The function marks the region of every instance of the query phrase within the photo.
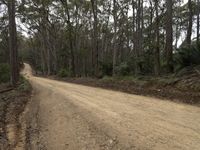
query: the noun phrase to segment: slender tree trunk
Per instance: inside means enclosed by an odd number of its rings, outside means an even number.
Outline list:
[[[148,36],[150,41],[149,41],[151,46],[152,45],[153,45],[154,38],[153,38],[155,34],[154,34],[153,30],[156,31],[153,29],[153,25],[154,11],[154,6],[153,1],[157,1],[155,0],[150,0],[150,13],[149,24],[150,28],[149,31],[150,29]],[[155,8],[156,10],[156,5]]]
[[[70,67],[71,75],[74,76],[75,76],[76,72],[75,74],[75,65],[74,52],[73,48],[72,33],[72,27],[70,22],[68,23],[69,29],[69,34],[70,48],[70,56],[71,54],[70,63]]]
[[[200,27],[199,29],[200,25],[200,0],[197,0],[197,43],[199,43],[199,31]]]
[[[94,57],[93,55],[94,60],[93,58],[94,62],[94,75],[97,76],[98,76],[99,72],[99,61],[98,59],[99,55],[99,51],[98,36],[98,25],[97,10],[98,12],[97,8],[98,10],[97,5],[97,0],[91,0],[92,8],[93,16],[94,20],[93,25],[93,30],[94,34],[93,32],[94,37],[93,52]]]
[[[9,40],[10,56],[11,73],[11,83],[14,87],[16,85],[19,79],[19,73],[18,58],[17,41],[17,33],[16,29],[15,14],[15,0],[8,0],[8,6],[9,22]]]
[[[50,53],[48,49],[47,51],[47,75],[50,76],[51,74],[51,70],[50,57]]]
[[[72,30],[71,19],[70,17],[68,5],[68,1],[62,0],[61,1],[63,5],[64,5],[67,16],[67,22],[69,30],[69,40],[70,44],[69,42],[70,46],[69,44],[70,48],[70,56],[71,54],[69,62],[69,68],[71,72],[71,75],[74,76],[75,76],[76,72],[75,74],[75,63],[74,50],[73,45]]]
[[[135,73],[137,76],[140,72],[140,66],[139,62],[140,64],[139,60],[140,62],[139,57],[140,57],[139,54],[140,56],[141,44],[142,41],[141,36],[141,31],[142,33],[141,28],[141,12],[142,14],[141,7],[141,0],[137,0],[139,1],[135,3],[137,3],[137,11],[136,24],[137,24],[136,28],[136,32],[137,36],[136,39],[137,37],[135,44]]]
[[[172,46],[173,42],[173,32],[172,23],[173,25],[172,16],[172,11],[173,1],[171,0],[166,0],[166,5],[167,9],[166,16],[166,39],[165,54],[166,69],[168,70],[165,70],[169,73],[173,72],[173,44]]]
[[[175,47],[177,50],[178,46],[179,35],[178,31],[179,33],[179,25],[177,23],[176,28],[176,36]]]
[[[154,55],[154,64],[155,62],[154,67],[154,71],[155,75],[160,75],[160,40],[159,35],[160,37],[159,32],[159,25],[158,10],[158,0],[155,0],[155,4],[156,16],[156,25],[155,29],[156,37],[156,45]]]
[[[135,2],[136,1],[132,0],[132,8],[133,14],[133,18],[132,22],[133,20],[132,24],[133,36],[132,34],[133,42],[133,51],[135,54],[136,50],[136,22],[135,18],[136,20],[135,13],[135,9],[136,5],[135,7]]]
[[[117,11],[116,4],[116,0],[113,0],[113,11],[114,25],[114,30],[113,45],[113,76],[117,75],[116,74],[116,69],[117,59],[116,61],[117,57],[117,49],[116,45],[117,33]]]
[[[189,16],[188,15],[189,19],[188,21],[187,36],[186,38],[187,46],[191,47],[189,46],[191,46],[191,42],[192,28],[193,15],[192,10],[192,1],[190,0],[188,0],[188,4]]]
[[[49,35],[47,27],[46,26],[45,29],[46,30],[45,33],[46,36],[43,38],[45,38],[45,42],[47,53],[47,75],[50,76],[52,72],[51,67],[51,60],[52,62],[51,57],[50,50],[49,39]],[[47,26],[47,24],[45,25]]]
[[[49,38],[48,23],[48,14],[46,6],[44,2],[42,2],[42,9],[41,9],[42,11],[41,16],[42,14],[41,18],[42,16],[41,20],[42,18],[41,23],[41,31],[40,29],[43,41],[44,53],[44,55],[45,57],[47,70],[46,70],[47,72],[46,73],[47,75],[51,75],[51,58],[50,51]]]
[[[140,16],[141,20],[141,24],[140,35],[140,50],[139,48],[140,52],[140,53],[138,54],[143,55],[144,51],[143,46],[144,48],[143,44],[144,46],[144,39],[143,35],[144,25],[144,17],[143,19],[144,15],[144,0],[141,0],[141,7],[140,5],[141,9],[141,18]]]

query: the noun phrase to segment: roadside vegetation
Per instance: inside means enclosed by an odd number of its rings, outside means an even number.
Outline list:
[[[20,118],[25,109],[26,105],[30,99],[32,88],[29,82],[23,77],[19,77],[19,81],[14,85],[12,83],[10,79],[11,75],[11,68],[9,63],[5,61],[1,61],[4,59],[1,59],[0,62],[0,149],[5,150],[9,149],[13,149],[20,140],[21,128],[22,128]]]
[[[111,76],[112,73],[109,66],[103,66],[102,70],[103,75],[100,79],[88,77],[71,78],[68,72],[64,69],[55,76],[53,76],[54,79],[63,80],[69,82],[81,84],[98,87],[106,88],[130,93],[134,94],[145,95],[161,98],[169,99],[173,101],[180,102],[188,103],[189,104],[200,105],[200,49],[199,45],[193,45],[189,48],[186,47],[178,49],[176,54],[174,54],[174,65],[175,69],[174,73],[163,74],[159,76],[155,76],[149,73],[145,74],[135,75],[131,70],[130,66],[127,62],[118,67],[115,76]]]
[[[155,97],[163,99],[172,100],[170,101],[185,103],[200,106],[200,80],[199,73],[200,69],[199,66],[195,66],[197,67],[187,67],[181,70],[177,73],[165,76],[160,77],[146,76],[115,76],[117,77],[106,76],[101,79],[87,78],[83,77],[79,78],[74,78],[55,76],[51,77],[51,78],[63,81],[65,81],[73,83],[80,84],[97,87],[120,91],[132,94],[143,95]]]
[[[22,77],[21,77],[17,87],[16,88],[12,88],[8,82],[10,80],[1,80],[0,89],[0,149],[4,150],[9,149],[13,149],[20,140],[21,132],[22,128],[20,118],[25,109],[26,105],[30,99],[32,89],[31,86],[27,80]]]

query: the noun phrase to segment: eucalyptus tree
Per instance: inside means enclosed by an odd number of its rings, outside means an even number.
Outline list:
[[[70,56],[70,61],[69,61],[70,63],[69,68],[71,72],[71,75],[74,76],[75,76],[76,72],[75,74],[75,67],[74,52],[73,44],[72,31],[71,16],[70,17],[69,6],[68,1],[64,0],[61,0],[62,3],[64,8],[65,8],[65,10],[67,17],[67,21],[69,33],[69,38],[70,52],[71,58]]]
[[[5,1],[4,0],[0,0],[0,11],[1,11],[0,15],[1,19],[0,24],[1,22],[0,33],[0,42],[2,46],[4,53],[3,52],[4,56],[5,59],[8,53],[9,55],[8,60],[9,60],[11,70],[10,77],[10,81],[12,86],[16,86],[18,81],[19,81],[19,63],[18,56],[17,37],[16,20],[16,5],[17,1],[13,0],[9,0]],[[3,60],[6,62],[8,62],[7,60]],[[9,48],[9,53],[8,51]]]
[[[166,0],[166,23],[165,21],[166,27],[165,26],[166,30],[166,37],[165,54],[165,60],[167,72],[173,72],[173,26],[172,28],[173,24],[173,19],[172,21],[173,15],[173,1],[171,0]]]
[[[91,5],[93,16],[93,36],[94,40],[93,49],[93,59],[94,69],[94,73],[97,77],[99,73],[99,40],[98,25],[98,0],[91,0]]]
[[[199,33],[200,34],[199,30],[200,26],[200,0],[197,0],[197,10],[196,8],[197,12],[197,44],[199,41],[199,35],[200,37]]]
[[[115,77],[116,73],[116,69],[117,59],[116,61],[117,57],[117,48],[116,44],[117,36],[117,4],[116,0],[113,0],[113,11],[114,25],[114,29],[113,44],[113,74]]]
[[[11,73],[11,83],[13,86],[17,86],[16,85],[19,79],[19,65],[18,58],[17,41],[17,36],[16,25],[15,18],[16,10],[15,5],[16,1],[14,0],[8,0],[7,4],[8,8],[9,24],[9,40],[10,56]]]
[[[159,75],[160,73],[160,32],[159,34],[160,30],[159,32],[160,27],[159,14],[159,5],[158,0],[154,0],[155,5],[156,23],[155,29],[156,37],[156,41],[155,46],[156,44],[154,52],[154,71],[155,75]]]
[[[188,0],[188,22],[187,33],[186,38],[187,46],[191,46],[191,39],[192,33],[193,19],[193,13],[192,0]]]
[[[188,36],[183,37],[184,33],[191,31],[191,17],[188,12],[190,12],[188,8],[189,3],[184,4],[180,1],[164,0],[159,1],[157,0],[126,0],[122,1],[118,0],[114,0],[110,1],[106,0],[89,0],[85,1],[79,0],[46,0],[42,1],[32,0],[26,0],[21,8],[20,14],[24,24],[29,29],[31,41],[36,42],[39,48],[36,50],[40,57],[37,57],[38,63],[42,63],[43,73],[50,74],[56,74],[65,68],[73,76],[95,76],[100,77],[105,74],[114,75],[120,74],[120,70],[126,68],[129,73],[140,74],[153,73],[156,75],[160,75],[165,64],[168,72],[172,72],[174,63],[173,60],[173,50],[179,47],[182,38],[190,37]],[[199,14],[192,11],[192,18],[198,20],[198,16],[193,16]],[[196,35],[198,40],[199,34]],[[193,0],[192,7],[193,9]]]

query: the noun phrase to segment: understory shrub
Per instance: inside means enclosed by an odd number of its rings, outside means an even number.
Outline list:
[[[27,79],[26,79],[22,76],[20,76],[20,83],[19,81],[20,85],[18,87],[19,92],[20,91],[27,92],[31,91],[31,85],[28,81]]]
[[[100,64],[101,68],[100,68],[102,72],[102,75],[105,76],[111,76],[113,71],[113,66],[112,61],[108,61],[104,62],[100,62]]]
[[[70,73],[67,69],[63,68],[61,69],[60,70],[57,75],[62,78],[67,77],[71,76],[70,75]]]
[[[10,68],[9,64],[3,63],[1,63],[0,66],[0,83],[2,83],[9,82],[10,78]]]
[[[189,66],[193,66],[200,65],[200,44],[196,45],[192,45],[191,47],[186,47],[178,49],[176,54],[175,55],[176,70],[180,70],[181,69]]]
[[[117,75],[124,76],[128,75],[130,73],[130,69],[127,63],[128,62],[124,62],[122,63],[118,66],[116,68]]]

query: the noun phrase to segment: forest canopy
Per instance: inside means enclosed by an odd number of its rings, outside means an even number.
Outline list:
[[[58,75],[62,77],[68,76],[77,77],[85,76],[98,77],[108,76],[145,75],[153,75],[157,76],[174,72],[187,66],[200,65],[199,26],[199,22],[200,4],[199,0],[129,0],[15,0],[0,0],[0,63],[5,64],[11,64],[11,71],[13,68],[13,58],[16,57],[15,64],[25,61],[31,64],[37,73],[47,75]],[[13,50],[19,52],[15,55],[10,55]],[[12,37],[16,37],[16,40],[11,41]],[[17,29],[15,34],[13,28]],[[16,27],[12,24],[16,22]],[[14,22],[11,20],[14,16]]]

